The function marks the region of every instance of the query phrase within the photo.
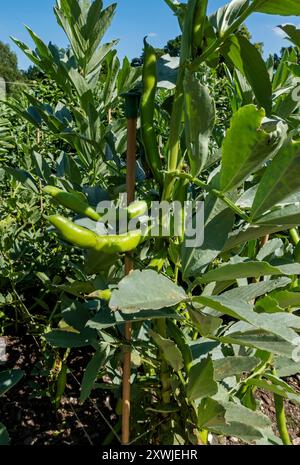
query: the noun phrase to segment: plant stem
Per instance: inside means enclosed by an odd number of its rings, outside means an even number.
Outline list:
[[[247,222],[250,223],[250,218],[232,201],[222,192],[212,188],[209,185],[187,173],[183,173],[178,171],[168,172],[169,176],[185,179],[189,180],[189,181],[213,194],[217,197],[221,199],[227,206],[239,216]]]
[[[174,280],[175,284],[178,284],[179,266],[177,264],[175,267],[174,275],[175,274],[174,276]]]
[[[207,445],[208,443],[208,436],[209,434],[208,430],[203,430],[199,431],[200,438],[202,442],[202,445]]]
[[[180,137],[181,125],[184,101],[183,83],[184,77],[185,68],[181,66],[179,70],[177,81],[175,97],[174,98],[173,108],[170,125],[169,147],[168,166],[168,171],[171,172],[177,169],[178,165],[178,161],[180,141]],[[164,182],[163,199],[168,201],[172,199],[173,192],[175,179],[167,174]]]
[[[297,246],[300,241],[300,239],[298,231],[296,228],[292,228],[294,229],[290,229],[289,233],[291,238],[294,245]]]
[[[171,172],[178,169],[180,161],[179,156],[181,131],[182,127],[182,118],[184,107],[184,80],[186,67],[191,57],[193,33],[191,26],[194,20],[196,1],[192,2],[189,2],[184,22],[181,45],[179,69],[177,78],[176,87],[171,118],[170,125],[169,145],[168,164],[168,171]],[[163,199],[168,201],[172,199],[174,187],[174,179],[167,174],[165,179],[163,195]]]
[[[276,414],[277,425],[280,435],[281,438],[284,445],[292,445],[292,444],[288,431],[287,427],[286,420],[284,405],[284,400],[282,396],[275,394],[274,393],[274,398]]]
[[[170,373],[168,365],[163,356],[162,351],[160,354],[161,362],[160,373],[160,377],[162,388],[162,392],[161,394],[163,404],[169,404],[171,399],[171,390]],[[162,318],[157,320],[156,325],[157,330],[161,337],[166,338],[167,334],[166,319]]]

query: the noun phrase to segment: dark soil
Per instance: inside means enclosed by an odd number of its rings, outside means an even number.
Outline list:
[[[45,364],[45,360],[41,359],[41,351],[34,340],[30,337],[17,338],[7,337],[7,362],[0,364],[0,369],[22,368],[27,375],[5,396],[0,399],[0,420],[7,428],[11,438],[12,445],[96,445],[118,443],[118,438],[112,433],[108,423],[118,431],[118,419],[114,413],[114,401],[107,392],[98,389],[93,391],[91,399],[81,406],[78,401],[81,381],[84,369],[93,353],[87,349],[73,349],[70,360],[67,387],[60,408],[56,411],[52,403],[47,378],[41,369]],[[286,401],[286,414],[290,435],[295,445],[300,445],[300,406]],[[274,433],[278,436],[273,398],[272,394],[259,390],[255,393],[261,405],[261,411],[272,420]],[[286,380],[292,387],[300,393],[300,375]],[[233,438],[218,438],[218,444],[243,444],[240,440]]]
[[[41,352],[31,337],[15,338],[6,338],[7,346],[7,361],[0,366],[0,370],[4,369],[21,368],[25,371],[26,375],[13,389],[0,399],[0,420],[6,427],[9,433],[12,445],[102,445],[111,430],[106,423],[105,419],[112,425],[116,425],[116,417],[113,413],[108,394],[100,390],[95,391],[93,398],[81,406],[78,402],[80,387],[79,383],[82,378],[83,371],[89,360],[92,353],[86,350],[72,350],[72,360],[68,365],[69,371],[65,395],[62,399],[61,407],[56,411],[51,401],[47,379],[41,371]],[[109,442],[114,440],[113,435]],[[36,392],[32,394],[33,388]]]

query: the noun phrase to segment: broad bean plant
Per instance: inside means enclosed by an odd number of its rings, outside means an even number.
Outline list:
[[[68,280],[61,289],[68,295],[46,329],[44,337],[52,346],[68,350],[72,358],[72,348],[90,346],[95,350],[82,379],[80,402],[85,402],[94,389],[110,389],[116,400],[116,414],[120,415],[123,352],[130,349],[132,369],[131,439],[140,443],[165,444],[207,444],[213,435],[234,436],[247,443],[266,444],[290,444],[284,409],[284,400],[300,402],[299,394],[282,378],[299,373],[300,242],[297,230],[300,220],[300,137],[298,132],[300,99],[300,66],[297,60],[300,44],[300,30],[290,25],[281,26],[292,44],[275,70],[273,58],[265,61],[258,49],[241,32],[241,25],[254,13],[300,17],[299,0],[233,0],[209,16],[209,0],[165,1],[177,19],[182,32],[180,59],[166,55],[159,59],[146,38],[144,44],[144,62],[142,67],[133,68],[127,58],[120,64],[115,48],[116,41],[103,45],[102,39],[113,18],[116,4],[103,8],[102,1],[58,0],[54,10],[59,24],[69,39],[70,46],[64,56],[53,44],[47,45],[28,28],[36,47],[34,51],[16,39],[17,44],[29,58],[60,89],[61,97],[53,107],[28,94],[28,107],[10,104],[12,109],[49,137],[63,143],[66,171],[57,176],[42,162],[40,181],[44,198],[54,200],[45,213],[45,219],[70,247],[76,247],[82,258],[76,279]],[[137,118],[136,204],[126,209],[120,200],[125,192],[126,118],[131,119]],[[160,228],[170,227],[170,233],[153,234],[151,202],[172,203],[183,217],[187,203],[196,207],[181,230],[175,230],[177,210],[161,214]],[[256,393],[259,388],[274,394],[279,436],[273,433],[270,420],[260,411]],[[143,228],[123,234],[114,231],[103,206],[102,201],[111,202],[116,212],[126,223],[138,218]],[[209,78],[218,69],[224,92],[221,102],[214,100]],[[125,276],[124,255],[129,252],[133,255],[134,271]],[[129,348],[124,336],[125,322],[132,322],[132,341]],[[203,238],[192,246],[186,229]],[[124,100],[135,106],[135,112],[123,106]],[[196,228],[186,226],[196,220]]]

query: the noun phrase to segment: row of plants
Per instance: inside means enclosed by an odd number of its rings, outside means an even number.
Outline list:
[[[291,444],[284,412],[284,400],[299,403],[299,395],[284,379],[299,372],[300,239],[298,233],[300,184],[297,176],[300,160],[300,146],[298,130],[300,70],[298,60],[300,33],[295,26],[281,26],[293,45],[276,65],[272,56],[265,62],[259,50],[240,30],[245,20],[253,13],[300,16],[300,8],[296,0],[234,0],[208,16],[208,1],[190,0],[186,3],[165,0],[179,21],[182,34],[180,58],[164,55],[159,60],[150,44],[145,39],[143,66],[132,67],[126,57],[121,64],[115,51],[116,41],[103,45],[103,38],[113,18],[116,4],[104,8],[102,1],[57,0],[54,12],[71,45],[64,53],[52,44],[47,45],[28,28],[35,50],[15,39],[16,43],[49,81],[55,92],[38,94],[24,92],[21,104],[9,99],[1,133],[2,183],[9,185],[2,202],[1,262],[3,298],[1,320],[4,333],[20,326],[52,346],[55,361],[60,360],[53,403],[57,409],[64,391],[73,348],[91,347],[95,350],[82,379],[80,402],[86,402],[94,389],[109,389],[116,400],[116,413],[121,416],[124,353],[131,353],[131,441],[156,444],[208,444],[210,434],[239,437],[244,442],[260,444]],[[178,202],[184,210],[185,201],[204,203],[204,243],[190,248],[189,239],[180,233],[155,237],[134,232],[117,236],[99,203],[112,201],[117,211],[129,221],[137,215],[143,225],[151,220],[150,201]],[[137,120],[136,203],[124,209],[122,200],[126,191],[126,153],[129,125]],[[254,393],[260,388],[274,395],[279,436],[274,435],[269,418],[261,413]],[[33,301],[27,298],[26,280],[31,280],[34,272],[41,283]],[[20,139],[12,140],[9,124],[19,125]],[[130,251],[134,270],[128,274],[125,266]],[[176,219],[162,215],[162,226]],[[131,340],[125,330],[131,329]]]

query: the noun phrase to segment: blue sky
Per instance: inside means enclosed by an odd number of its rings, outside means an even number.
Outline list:
[[[143,37],[148,34],[153,45],[158,47],[165,45],[168,40],[178,35],[179,31],[177,21],[163,0],[117,0],[118,6],[116,15],[106,40],[119,37],[120,41],[118,48],[121,57],[126,55],[132,58],[141,55]],[[28,68],[29,62],[11,41],[9,36],[14,36],[31,45],[28,35],[24,28],[25,24],[29,26],[46,42],[51,41],[60,46],[65,46],[67,41],[63,33],[57,25],[53,12],[53,6],[56,0],[12,0],[2,2],[0,21],[0,40],[10,44],[17,53],[19,61],[19,67],[23,69]],[[265,43],[265,53],[276,52],[287,42],[273,31],[276,25],[289,22],[299,25],[300,18],[284,18],[255,14],[247,23],[255,41],[261,41]],[[210,12],[227,2],[221,0],[210,0]],[[113,1],[103,0],[107,6]]]

